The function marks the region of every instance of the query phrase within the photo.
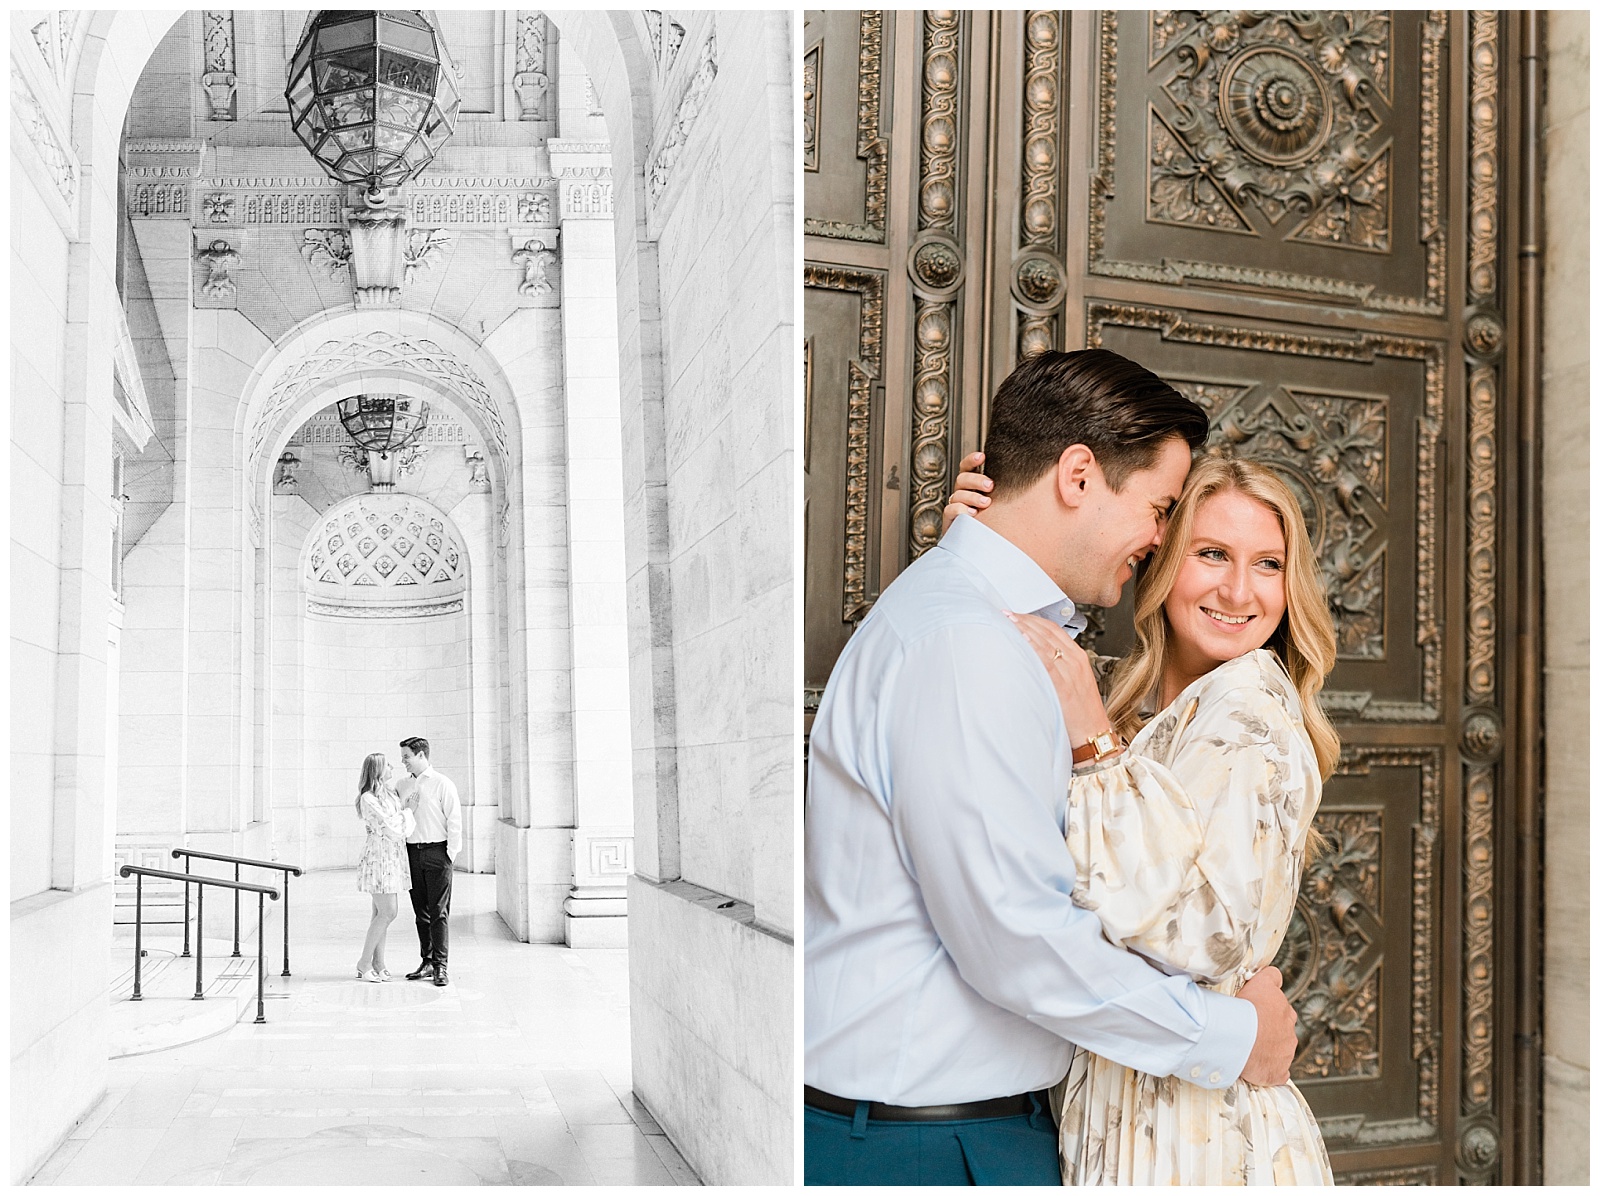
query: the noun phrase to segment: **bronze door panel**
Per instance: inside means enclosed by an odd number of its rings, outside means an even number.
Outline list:
[[[1377,311],[1443,315],[1445,234],[1442,210],[1444,14],[1363,12],[1247,13],[1102,13],[1100,24],[1101,84],[1098,97],[1101,143],[1090,207],[1090,273],[1152,282],[1242,284],[1313,302],[1347,303]]]
[[[1213,425],[1206,451],[1269,462],[1299,496],[1321,565],[1339,636],[1339,662],[1327,686],[1326,706],[1333,718],[1383,722],[1438,723],[1442,662],[1439,620],[1439,448],[1445,384],[1443,346],[1418,338],[1330,333],[1311,328],[1247,326],[1174,308],[1092,302],[1087,312],[1087,340],[1140,361],[1205,407]],[[1108,639],[1106,651],[1120,656],[1132,624],[1126,634]]]

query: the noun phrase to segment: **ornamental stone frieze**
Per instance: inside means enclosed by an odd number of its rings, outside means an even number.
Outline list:
[[[610,143],[605,141],[588,141],[550,140],[549,145],[551,168],[558,181],[560,197],[560,219],[611,219],[613,214],[613,186]]]
[[[140,219],[193,220],[195,199],[193,193],[195,181],[202,174],[209,143],[200,139],[135,140],[124,147],[125,163],[125,200],[129,217]]]

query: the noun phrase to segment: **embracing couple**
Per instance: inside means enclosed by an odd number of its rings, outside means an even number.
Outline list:
[[[385,960],[385,936],[398,911],[398,895],[409,890],[420,943],[421,963],[406,980],[431,979],[436,986],[448,985],[448,924],[454,860],[463,844],[460,799],[453,781],[432,768],[428,739],[412,737],[400,742],[401,761],[407,775],[398,788],[393,782],[394,769],[382,752],[368,755],[363,765],[355,807],[365,826],[365,840],[357,868],[357,889],[372,898],[372,915],[357,968],[357,978],[379,983],[391,979]]]
[[[806,821],[805,1166],[807,1184],[1330,1184],[1333,1177],[1314,1117],[1288,1076],[1296,1047],[1295,1019],[1272,961],[1289,924],[1323,782],[1336,763],[1339,739],[1315,699],[1335,660],[1336,640],[1299,504],[1280,478],[1257,463],[1191,455],[1206,440],[1206,414],[1149,371],[1105,349],[1035,356],[1003,382],[993,402],[981,476],[963,472],[942,539],[888,587],[842,651],[812,727]],[[1146,557],[1136,592],[1136,645],[1118,666],[1103,701],[1090,657],[1073,640],[1086,624],[1078,604],[1113,605]]]

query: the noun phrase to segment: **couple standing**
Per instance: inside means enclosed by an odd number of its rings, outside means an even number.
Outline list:
[[[1299,505],[1281,479],[1261,464],[1190,455],[1206,440],[1206,414],[1146,369],[1107,350],[1041,354],[1018,368],[995,394],[984,457],[969,457],[950,507],[945,537],[888,586],[838,659],[812,728],[807,805],[805,1167],[807,1184],[1153,1184],[1332,1183],[1316,1120],[1289,1079],[1297,1020],[1271,964],[1291,915],[1322,785],[1338,758],[1338,738],[1315,698],[1335,660],[1336,639]],[[1146,557],[1136,594],[1136,643],[1102,700],[1089,656],[1073,640],[1086,624],[1077,604],[1113,605]]]
[[[393,768],[382,753],[372,753],[364,762],[356,808],[366,827],[366,838],[357,867],[357,890],[372,895],[372,916],[357,969],[358,978],[376,982],[391,979],[384,959],[384,942],[388,927],[398,913],[398,893],[410,890],[423,962],[405,978],[411,980],[429,978],[438,986],[448,985],[448,923],[454,861],[463,840],[459,797],[454,782],[431,767],[429,741],[418,736],[401,741],[401,761],[407,773],[397,790],[392,784]]]

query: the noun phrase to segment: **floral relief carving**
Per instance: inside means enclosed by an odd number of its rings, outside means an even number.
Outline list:
[[[821,44],[806,53],[803,59],[802,82],[803,148],[804,169],[811,172],[818,171],[818,125],[820,94]]]
[[[647,192],[652,204],[658,203],[667,187],[683,148],[705,104],[706,96],[717,73],[715,32],[710,31],[702,47],[699,63],[678,106],[664,139],[652,148],[647,158],[646,176]]]
[[[1379,13],[1307,13],[1161,11],[1148,15],[1148,67],[1157,90],[1147,120],[1178,145],[1144,146],[1144,218],[1236,233],[1192,176],[1199,170],[1257,235],[1370,253],[1390,253],[1393,236],[1394,167],[1388,123],[1394,99],[1390,16]],[[1414,98],[1418,105],[1418,234],[1425,258],[1420,294],[1394,293],[1389,285],[1354,280],[1331,268],[1314,274],[1164,253],[1158,260],[1122,260],[1108,253],[1108,230],[1114,225],[1126,236],[1128,215],[1115,214],[1119,97],[1119,45],[1124,14],[1108,11],[1099,15],[1095,122],[1096,164],[1089,181],[1088,263],[1096,275],[1171,284],[1223,282],[1353,303],[1368,310],[1438,315],[1444,312],[1445,278],[1442,147],[1448,13],[1432,10],[1420,16],[1420,66]],[[1262,49],[1229,75],[1224,89],[1222,73],[1256,48]],[[1142,69],[1124,92],[1145,86]],[[1168,122],[1165,131],[1154,124],[1157,114]]]
[[[541,11],[522,11],[517,14],[516,41],[516,62],[513,83],[519,106],[519,119],[526,121],[549,119],[547,108],[550,89],[550,80],[547,67],[548,20]]]
[[[451,240],[451,232],[441,229],[413,229],[408,231],[403,257],[405,283],[410,285],[417,270],[424,269],[431,270],[441,256],[444,249]]]
[[[1147,218],[1153,222],[1200,225],[1213,229],[1256,235],[1253,229],[1211,178],[1205,166],[1192,157],[1164,119],[1152,107],[1149,118],[1150,180],[1147,199]]]
[[[352,251],[349,233],[341,229],[305,229],[303,235],[302,254],[312,266],[321,268],[330,277],[336,277],[339,271],[348,269]]]
[[[1351,234],[1366,234],[1365,248],[1388,248],[1388,188],[1362,180],[1383,147],[1374,143],[1386,117],[1387,64],[1391,41],[1388,16],[1377,13],[1308,13],[1227,12],[1207,13],[1187,25],[1173,26],[1171,13],[1151,18],[1163,59],[1173,66],[1162,88],[1171,103],[1170,130],[1187,153],[1187,165],[1172,146],[1163,149],[1170,163],[1159,171],[1157,149],[1152,145],[1151,207],[1160,208],[1155,192],[1159,184],[1168,199],[1167,221],[1215,224],[1214,205],[1193,205],[1193,212],[1171,211],[1173,166],[1201,172],[1214,190],[1239,209],[1255,208],[1273,226],[1292,213],[1304,214],[1320,242],[1339,245],[1352,244]],[[1352,208],[1375,207],[1376,213],[1352,221]],[[1319,219],[1329,207],[1344,215]]]
[[[1285,991],[1300,1016],[1296,1028],[1300,1043],[1292,1073],[1295,1079],[1378,1076],[1378,974],[1382,959],[1379,881],[1382,843],[1382,814],[1377,811],[1319,813],[1315,825],[1330,840],[1328,850],[1307,861],[1295,913],[1276,962],[1284,974]]]

